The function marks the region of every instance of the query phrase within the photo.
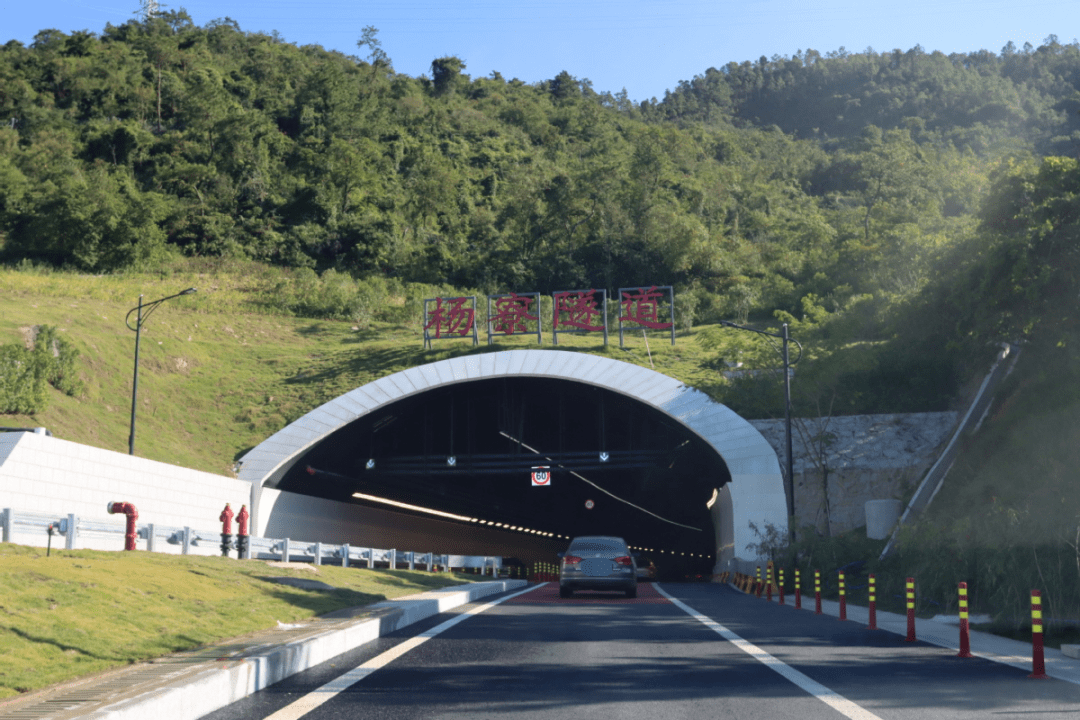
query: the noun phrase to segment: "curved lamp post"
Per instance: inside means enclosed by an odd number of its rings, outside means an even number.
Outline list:
[[[783,344],[781,350],[784,368],[785,415],[786,465],[785,490],[787,502],[787,510],[789,518],[794,518],[793,457],[791,423],[790,375],[790,365],[799,363],[802,353],[802,347],[800,343],[789,336],[788,323],[782,324],[782,333],[774,333],[736,324],[728,321],[721,321],[720,325],[781,339]],[[789,363],[789,342],[795,342],[799,349],[799,354],[794,363]],[[789,524],[789,537],[794,542],[794,530]]]
[[[143,304],[141,294],[138,306],[130,310],[125,318],[125,323],[129,330],[136,332],[133,387],[131,413],[129,443],[129,454],[134,455],[135,424],[138,382],[139,355],[141,328],[150,315],[159,305],[167,300],[184,295],[189,295],[198,291],[193,287],[176,294]],[[132,327],[131,318],[133,313],[137,313],[135,324]]]

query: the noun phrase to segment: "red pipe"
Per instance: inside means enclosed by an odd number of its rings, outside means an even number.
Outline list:
[[[136,550],[136,540],[137,536],[136,523],[139,516],[136,508],[133,504],[125,502],[111,502],[107,504],[107,511],[111,514],[124,513],[127,518],[126,522],[125,543],[124,551],[132,551]]]

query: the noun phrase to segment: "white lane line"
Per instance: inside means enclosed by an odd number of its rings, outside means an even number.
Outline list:
[[[760,662],[834,709],[852,720],[881,720],[880,717],[861,707],[788,665],[757,646],[745,640],[724,626],[695,610],[666,592],[654,582],[653,587],[662,595],[685,612]]]
[[[481,613],[503,602],[539,588],[547,583],[542,583],[484,605],[465,611],[422,633],[401,643],[338,677],[268,716],[264,720],[295,720],[321,706],[364,678],[427,641],[471,616]]]

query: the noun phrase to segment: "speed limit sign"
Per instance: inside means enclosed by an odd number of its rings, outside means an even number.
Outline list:
[[[551,477],[550,468],[549,466],[538,466],[532,468],[531,478],[532,486],[546,487],[550,486]]]
[[[586,509],[593,509],[595,506],[594,500],[589,499],[585,501],[585,505]]]

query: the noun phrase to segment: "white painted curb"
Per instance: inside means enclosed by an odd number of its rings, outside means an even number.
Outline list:
[[[524,579],[475,583],[462,587],[452,587],[373,605],[371,609],[396,608],[401,612],[348,625],[305,640],[269,648],[262,655],[226,662],[178,682],[108,706],[85,716],[89,720],[144,720],[148,717],[165,717],[175,720],[194,720],[278,682],[373,640],[431,616],[488,596],[525,586]]]

